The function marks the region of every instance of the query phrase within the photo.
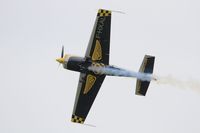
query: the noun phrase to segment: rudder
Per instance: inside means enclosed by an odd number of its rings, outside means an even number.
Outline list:
[[[145,56],[139,70],[139,72],[144,73],[151,74],[153,73],[154,63],[155,58],[154,56],[146,55]],[[137,79],[136,86],[136,90],[135,94],[138,95],[145,96],[149,86],[150,82],[151,81],[144,81]]]

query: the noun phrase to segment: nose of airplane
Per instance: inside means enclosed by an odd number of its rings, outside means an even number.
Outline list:
[[[56,59],[56,61],[60,63],[64,63],[64,58],[60,58]]]

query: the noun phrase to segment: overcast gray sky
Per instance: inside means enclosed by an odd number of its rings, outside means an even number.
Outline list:
[[[93,127],[76,124],[70,122],[78,81],[79,73],[64,70],[61,66],[58,70],[58,63],[54,60],[60,56],[61,46],[65,45],[65,52],[76,55],[83,56],[87,46],[98,8],[124,11],[126,15],[113,13],[112,18],[110,59],[111,64],[137,71],[145,54],[150,54],[156,56],[154,74],[162,76],[166,76],[170,75],[178,79],[195,82],[200,82],[200,65],[199,61],[200,55],[199,49],[200,39],[200,2],[196,0],[106,0],[97,1],[90,0],[0,0],[0,55],[1,59],[0,72],[0,133],[42,133],[46,132],[50,133],[83,132],[89,133],[114,132],[157,133],[200,133],[200,109],[199,105],[200,99],[200,88],[193,91],[190,87],[184,88],[168,85],[159,84],[152,82],[146,97],[141,97],[134,95],[135,91],[135,79],[112,77],[107,77],[104,82],[85,123],[97,126]]]

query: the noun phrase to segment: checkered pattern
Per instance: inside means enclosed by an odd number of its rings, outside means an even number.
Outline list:
[[[97,16],[111,16],[111,11],[102,9],[99,9],[98,12]]]
[[[73,114],[71,120],[72,122],[79,123],[83,124],[85,119],[80,117]]]

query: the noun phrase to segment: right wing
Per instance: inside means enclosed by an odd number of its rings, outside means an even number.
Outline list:
[[[100,88],[103,81],[105,77],[105,75],[97,75],[93,73],[87,72],[89,73],[81,73],[80,76],[75,100],[73,112],[71,121],[76,123],[80,123],[83,124],[86,118],[93,103]]]
[[[110,42],[110,38],[111,20],[111,11],[102,9],[99,9],[97,15],[95,23],[93,29],[90,39],[85,56],[87,58],[89,58],[93,60],[91,61],[100,62],[108,65],[109,63],[109,54]]]

